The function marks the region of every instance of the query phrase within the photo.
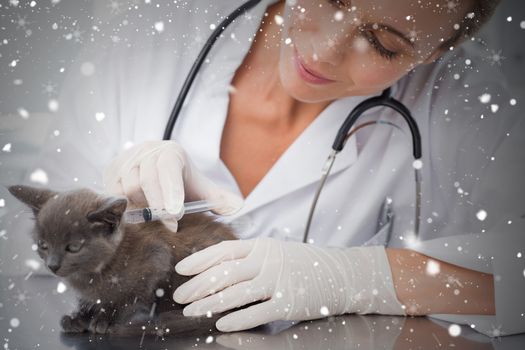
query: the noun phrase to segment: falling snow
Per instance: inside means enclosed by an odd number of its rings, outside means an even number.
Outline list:
[[[93,63],[89,62],[86,62],[82,63],[80,68],[81,72],[84,76],[92,76],[95,72],[95,67]]]
[[[17,328],[20,324],[20,322],[18,318],[12,318],[10,321],[10,326],[14,328]]]
[[[486,104],[487,104],[491,101],[491,97],[493,96],[489,95],[491,94],[485,93],[478,97],[478,99],[479,99],[481,103]]]
[[[455,337],[457,337],[461,335],[461,328],[459,325],[455,324],[451,324],[448,328],[448,332],[450,336]]]
[[[59,102],[57,100],[53,99],[50,99],[48,103],[48,109],[52,112],[57,112],[59,108]]]
[[[326,306],[322,306],[320,309],[320,311],[321,315],[326,316],[330,315],[329,314],[329,310]]]
[[[26,109],[22,108],[19,108],[18,111],[19,115],[24,119],[28,119],[29,117],[29,113]]]
[[[476,215],[476,218],[477,216],[478,220],[483,221],[485,220],[487,216],[487,212],[484,210],[479,210]]]
[[[96,114],[95,112],[95,119],[99,122],[103,121],[106,117],[105,113],[101,112],[97,112]]]
[[[41,264],[40,263],[39,261],[32,259],[27,259],[24,264],[33,270],[37,270],[39,269]]]
[[[31,173],[30,176],[30,181],[36,183],[44,185],[47,185],[48,183],[48,178],[47,174],[44,170],[40,169],[37,169]]]
[[[426,271],[427,275],[431,276],[435,276],[439,274],[440,272],[440,263],[434,260],[428,260],[426,266]]]
[[[423,162],[419,159],[415,160],[414,160],[412,164],[414,169],[422,169],[423,165]]]
[[[154,26],[155,30],[160,33],[162,33],[164,30],[164,23],[163,21],[159,21],[154,24]]]
[[[67,286],[62,282],[58,282],[57,286],[56,291],[60,294],[64,293],[67,289]]]

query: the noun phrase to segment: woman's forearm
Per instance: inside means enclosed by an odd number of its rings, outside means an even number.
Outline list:
[[[406,307],[405,311],[409,315],[444,314],[476,314],[491,315],[495,314],[493,275],[467,269],[441,261],[437,260],[411,250],[386,248],[386,251],[391,268],[395,288],[398,299]]]

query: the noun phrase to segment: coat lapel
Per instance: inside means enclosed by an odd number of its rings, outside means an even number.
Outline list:
[[[335,101],[326,108],[303,132],[281,156],[270,170],[245,200],[245,206],[239,214],[244,214],[290,193],[319,181],[321,176],[321,171],[330,152],[333,141],[340,126],[352,108],[365,98],[359,97],[353,97]],[[344,149],[339,153],[332,168],[330,177],[355,163],[358,155],[355,137],[350,137],[347,142]]]

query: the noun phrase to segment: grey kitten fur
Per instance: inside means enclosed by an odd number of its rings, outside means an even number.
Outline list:
[[[48,267],[54,274],[63,278],[79,295],[79,308],[74,314],[62,316],[61,324],[65,332],[88,332],[124,335],[173,335],[204,334],[217,331],[214,325],[217,319],[225,314],[215,314],[210,317],[187,317],[182,315],[183,306],[174,302],[172,298],[173,290],[190,278],[176,273],[174,267],[178,261],[199,250],[224,240],[236,239],[231,229],[227,226],[214,221],[210,216],[202,214],[187,215],[180,221],[177,234],[167,230],[161,222],[132,225],[121,221],[127,205],[126,198],[108,198],[87,189],[60,192],[19,185],[9,187],[9,191],[33,210],[36,221],[33,237],[38,246],[38,253]]]

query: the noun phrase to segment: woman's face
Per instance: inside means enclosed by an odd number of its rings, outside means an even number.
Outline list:
[[[368,95],[378,93],[395,82],[417,65],[431,62],[443,52],[439,48],[443,42],[451,38],[469,9],[472,0],[467,1],[457,0],[355,0],[287,0],[285,5],[279,68],[282,84],[292,97],[304,102],[315,102],[328,101],[347,96]],[[313,75],[307,72],[317,73]]]

